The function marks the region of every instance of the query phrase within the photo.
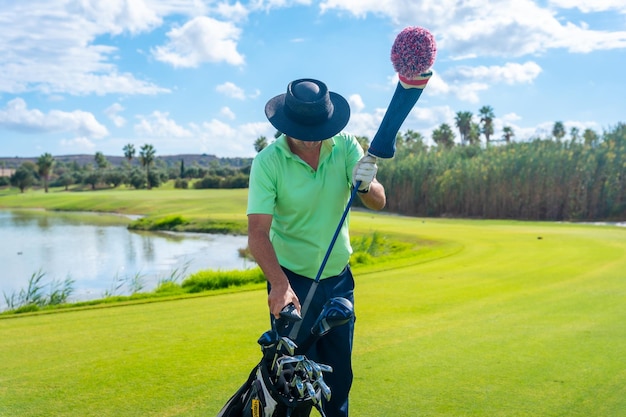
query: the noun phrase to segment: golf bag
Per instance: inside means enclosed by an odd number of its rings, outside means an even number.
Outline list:
[[[309,417],[314,401],[319,401],[319,393],[315,394],[317,398],[299,398],[279,392],[271,379],[266,365],[262,361],[253,368],[247,380],[229,400],[220,412],[217,417]],[[325,416],[320,406],[320,415]]]
[[[332,372],[332,367],[316,363],[297,352],[304,352],[318,338],[325,335],[330,329],[347,323],[354,315],[352,303],[345,298],[335,297],[328,301],[310,331],[310,335],[304,342],[300,350],[290,337],[280,336],[278,329],[286,322],[280,320],[285,320],[292,323],[302,319],[290,304],[283,309],[279,323],[273,323],[272,329],[264,333],[257,341],[263,353],[262,359],[252,370],[247,380],[228,401],[216,417],[308,417],[314,406],[321,416],[325,417],[322,402],[322,397],[328,402],[331,397],[331,390],[324,381],[323,373]]]

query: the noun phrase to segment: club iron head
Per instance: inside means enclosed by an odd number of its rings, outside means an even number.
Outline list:
[[[326,401],[330,401],[331,397],[331,390],[330,388],[321,377],[315,381],[314,385],[318,386],[323,396],[325,397]]]
[[[279,349],[284,348],[285,348],[288,354],[290,355],[294,355],[294,353],[297,348],[297,346],[294,341],[287,337],[281,337],[279,341]]]
[[[298,393],[299,397],[300,398],[304,398],[305,394],[305,386],[300,376],[295,376],[292,381],[291,383],[291,387],[295,387]]]
[[[304,357],[300,355],[296,356],[283,356],[277,359],[277,363],[276,372],[278,374],[282,373],[283,370],[286,364],[296,364],[300,362],[304,359]]]

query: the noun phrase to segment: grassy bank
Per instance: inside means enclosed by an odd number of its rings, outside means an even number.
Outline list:
[[[133,230],[220,233],[246,235],[245,202],[247,196],[245,190],[178,190],[165,188],[146,191],[127,190],[121,189],[92,192],[52,189],[48,195],[40,190],[21,194],[5,190],[4,195],[0,191],[0,207],[22,210],[35,209],[40,211],[41,216],[79,216],[83,212],[87,221],[96,221],[100,224],[125,224]],[[178,271],[171,271],[176,280],[164,279],[153,292],[134,292],[130,295],[109,294],[100,299],[71,303],[47,303],[48,296],[44,293],[48,287],[36,282],[32,286],[33,278],[45,276],[45,270],[34,273],[28,286],[18,292],[9,295],[8,309],[0,315],[28,313],[82,307],[92,307],[102,304],[140,302],[152,302],[154,298],[183,297],[203,291],[258,288],[265,283],[265,278],[257,267],[248,271],[205,270],[183,275]],[[423,257],[442,256],[442,252],[455,249],[444,244],[437,244],[438,248],[433,248],[434,242],[423,242],[411,236],[395,237],[384,236],[374,231],[366,234],[355,231],[353,239],[354,254],[351,263],[355,269],[380,267],[392,262],[420,262]],[[142,216],[133,220],[124,216],[103,214],[95,217],[87,215],[94,211],[102,213],[117,213]]]
[[[362,266],[356,275],[356,338],[354,350],[355,381],[351,399],[352,415],[363,417],[436,416],[625,416],[623,354],[626,350],[626,275],[626,229],[619,227],[501,221],[434,220],[356,212],[351,215],[354,234],[366,236],[374,232],[421,244],[414,258],[403,258]],[[0,416],[213,416],[244,380],[261,355],[255,339],[268,328],[266,297],[262,288],[250,291],[218,294],[153,303],[0,319]],[[228,213],[224,207],[230,203],[213,199],[209,191],[200,198],[185,195],[204,191],[173,191],[169,198],[179,201],[180,211],[152,190],[143,195],[150,203],[125,195],[108,195],[124,202],[127,211],[135,214],[182,215],[201,218],[208,212],[224,219],[243,219],[244,192]],[[0,196],[0,207],[47,198],[47,196]],[[60,196],[55,204],[76,207],[83,205]],[[169,209],[147,208],[160,202]]]
[[[230,230],[234,233],[245,233],[246,222],[245,209],[247,197],[247,190],[183,190],[173,189],[133,190],[65,191],[61,189],[52,189],[47,194],[40,190],[21,194],[9,189],[0,190],[0,208],[45,208],[49,210],[112,212],[130,215],[139,215],[148,217],[143,224],[139,223],[137,228],[150,229],[154,224],[164,219],[177,217],[181,219],[179,231],[213,232],[218,227],[221,231]]]

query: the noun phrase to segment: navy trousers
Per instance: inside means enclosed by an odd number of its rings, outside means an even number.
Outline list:
[[[332,366],[333,372],[324,374],[324,379],[331,389],[331,399],[328,403],[323,399],[324,409],[327,417],[348,417],[348,397],[353,379],[352,365],[351,361],[355,319],[353,318],[349,323],[332,329],[329,333],[319,338],[306,352],[301,352],[308,358],[316,362]],[[295,341],[296,344],[302,344],[310,333],[310,329],[322,310],[323,306],[328,299],[335,297],[343,297],[349,300],[354,304],[354,281],[349,265],[339,275],[320,280],[313,298],[303,318],[301,326]],[[296,274],[283,267],[292,288],[298,297],[302,304],[315,280]],[[284,336],[289,334],[290,327],[280,333]]]

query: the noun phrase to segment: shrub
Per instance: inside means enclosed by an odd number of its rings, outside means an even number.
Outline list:
[[[174,187],[178,189],[188,189],[189,184],[188,180],[179,178],[175,180]]]
[[[171,281],[161,281],[157,287],[154,291],[155,293],[160,294],[176,294],[183,293],[183,289],[182,289],[181,285]]]
[[[240,286],[249,284],[264,283],[266,278],[259,267],[253,269],[241,271],[237,270],[227,271],[215,271],[209,270],[205,271],[201,271],[191,275],[183,281],[182,288],[191,293],[196,293],[209,290],[228,288],[234,286]]]
[[[223,178],[215,175],[208,175],[200,180],[194,183],[194,189],[215,189],[220,188],[223,180]]]

